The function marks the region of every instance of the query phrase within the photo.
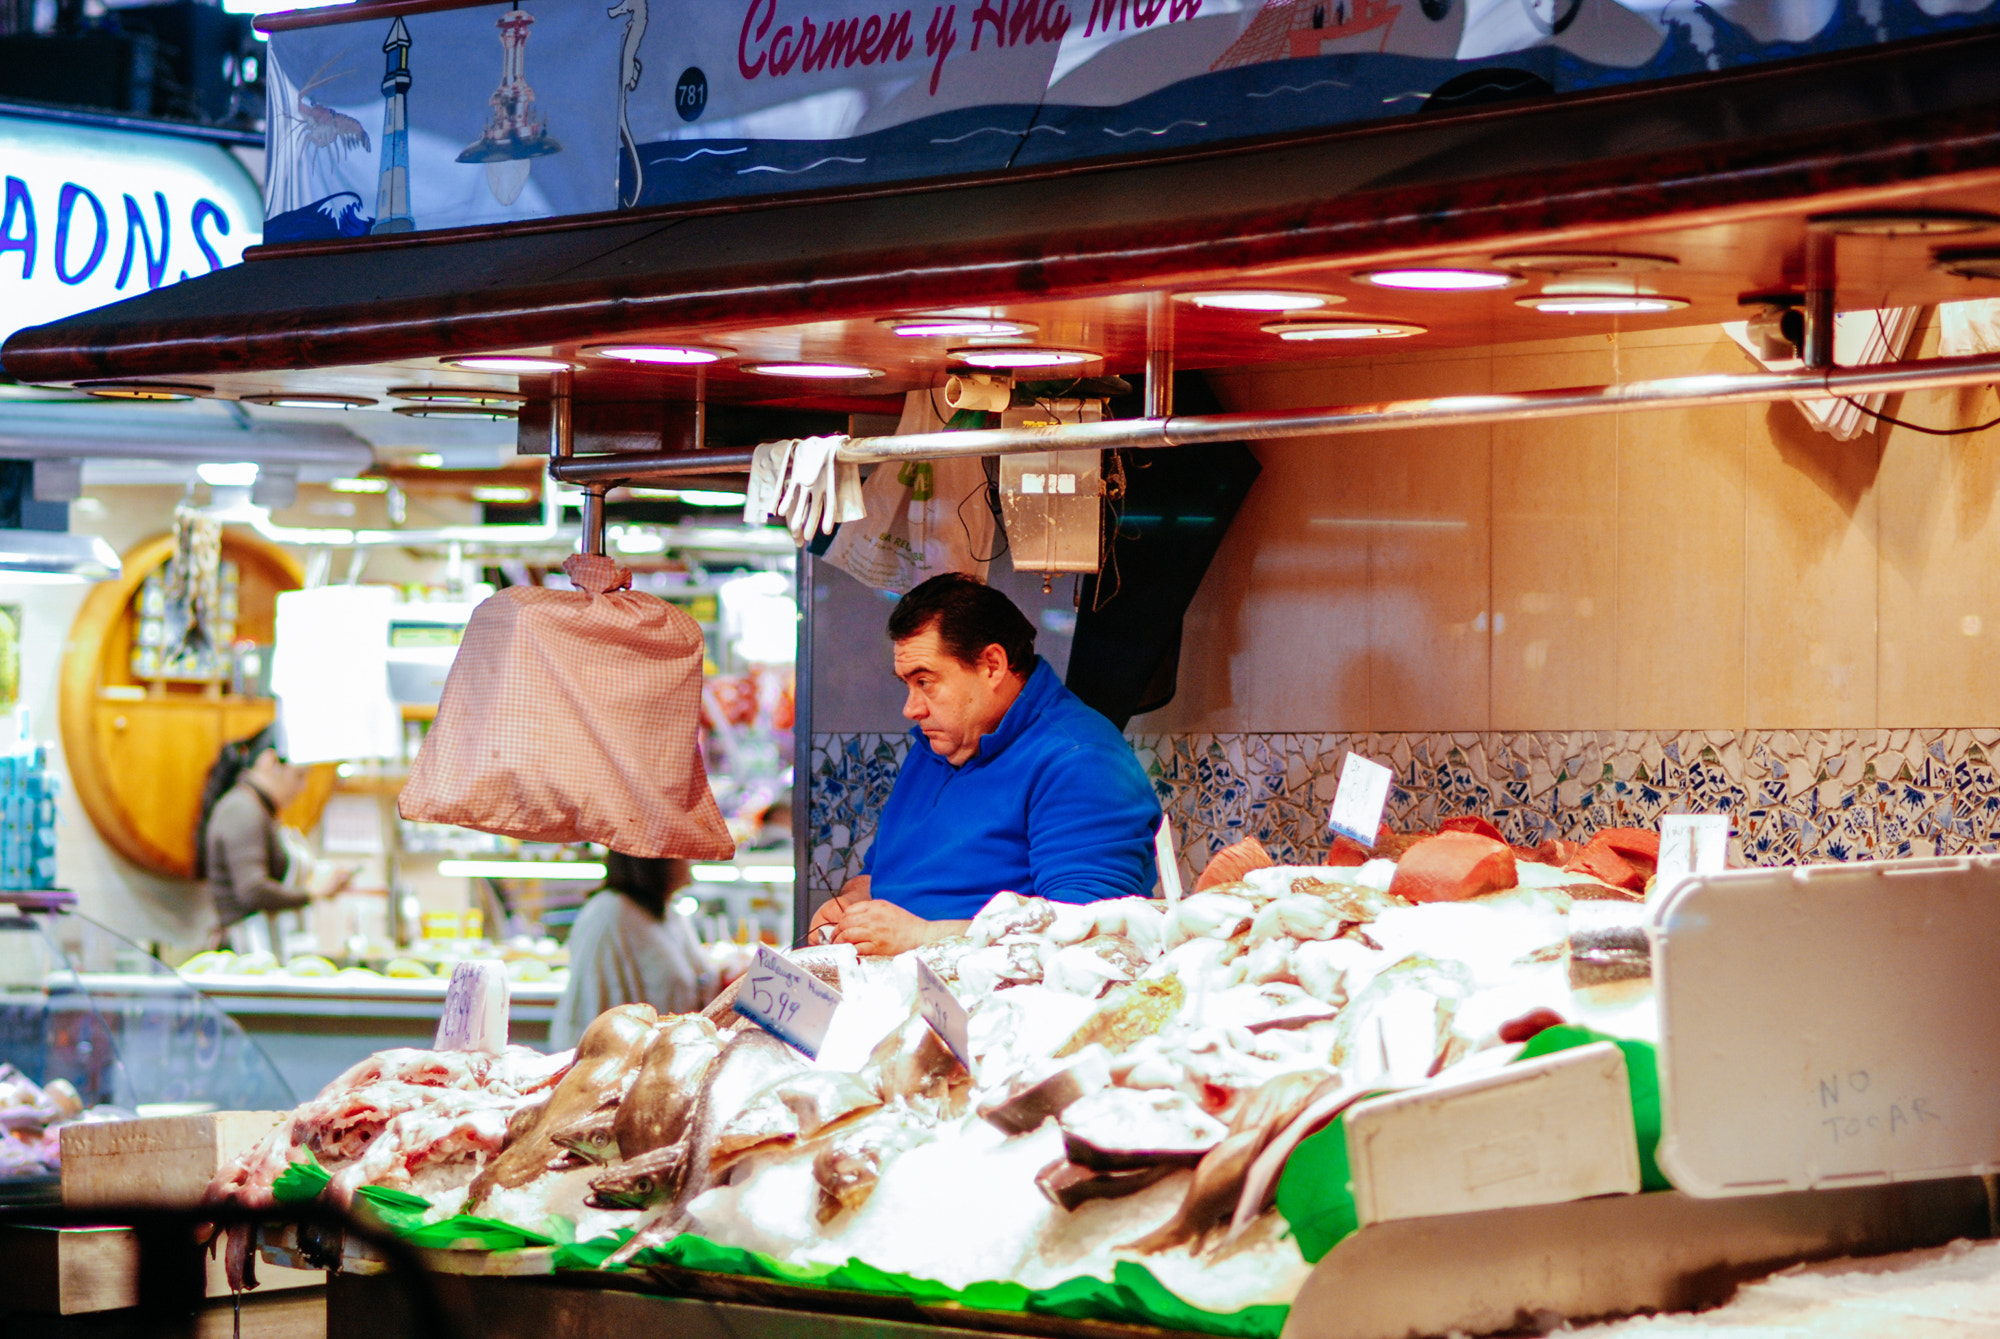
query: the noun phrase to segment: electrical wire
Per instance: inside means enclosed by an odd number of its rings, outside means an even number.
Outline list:
[[[1877,421],[1930,436],[1947,437],[1971,435],[2000,426],[2000,417],[1975,425],[1953,428],[1939,428],[1911,423],[1871,409],[1850,396],[1837,394],[1835,397],[1861,413]],[[1880,305],[1874,311],[1877,330],[1885,348],[1891,343]],[[1830,370],[1825,382],[1831,395]]]

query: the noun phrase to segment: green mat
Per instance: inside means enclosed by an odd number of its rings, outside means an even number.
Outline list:
[[[1316,1262],[1359,1226],[1351,1178],[1344,1112],[1323,1130],[1303,1140],[1288,1160],[1277,1187],[1276,1206],[1290,1226],[1305,1260]],[[1618,1038],[1572,1024],[1547,1028],[1528,1043],[1512,1064],[1600,1041],[1613,1041],[1625,1055],[1643,1192],[1672,1188],[1655,1161],[1661,1126],[1656,1048],[1649,1043]]]
[[[1290,1309],[1283,1305],[1255,1305],[1233,1313],[1212,1312],[1187,1304],[1135,1261],[1118,1261],[1110,1281],[1085,1276],[1040,1291],[1005,1281],[979,1282],[962,1289],[880,1269],[853,1258],[841,1265],[793,1265],[757,1252],[718,1244],[686,1233],[656,1248],[640,1252],[635,1262],[898,1298],[924,1304],[954,1304],[986,1311],[1027,1313],[1138,1324],[1245,1339],[1276,1339]],[[594,1270],[632,1234],[625,1232],[559,1249],[554,1257],[557,1270]]]

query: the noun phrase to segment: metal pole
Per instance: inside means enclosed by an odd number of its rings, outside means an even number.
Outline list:
[[[799,615],[797,651],[795,662],[792,816],[794,869],[793,912],[790,940],[796,944],[809,924],[813,909],[809,883],[812,852],[811,783],[811,756],[813,711],[814,559],[809,549],[801,549],[796,560],[797,607]]]
[[[594,483],[586,486],[582,500],[580,553],[599,555],[605,553],[605,501],[609,484]]]
[[[1154,419],[1167,419],[1173,415],[1173,316],[1171,300],[1166,294],[1154,294],[1150,300],[1148,319],[1148,351],[1145,369],[1144,400],[1144,417]]]
[[[861,463],[1075,449],[1153,448],[1241,440],[1262,440],[1527,420],[1681,407],[1869,395],[1987,384],[2000,379],[2000,356],[1984,354],[1823,371],[1705,375],[1612,385],[1324,407],[849,439],[840,449],[840,458]],[[613,482],[749,467],[749,451],[711,451],[577,457],[552,464],[551,472],[570,483]]]
[[[706,369],[705,365],[697,365],[695,371],[694,420],[692,438],[692,448],[697,451],[704,449],[706,442],[706,422],[705,381]]]

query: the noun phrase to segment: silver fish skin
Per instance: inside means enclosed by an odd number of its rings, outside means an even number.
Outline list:
[[[617,1156],[629,1160],[680,1141],[698,1101],[706,1071],[722,1050],[722,1039],[712,1022],[697,1014],[667,1020],[651,1041],[634,1083],[618,1106],[613,1130]]]
[[[671,1239],[687,1218],[686,1205],[716,1182],[710,1159],[720,1134],[764,1089],[807,1067],[801,1054],[753,1024],[731,1032],[715,1060],[706,1069],[701,1096],[683,1136],[690,1151],[680,1186],[671,1200],[655,1207],[630,1239],[606,1261],[610,1265],[624,1265],[641,1251]]]
[[[938,1035],[922,1017],[914,1013],[902,1025],[878,1042],[857,1078],[886,1103],[934,1103],[949,1106],[955,1090],[960,1097],[968,1094],[970,1076]]]

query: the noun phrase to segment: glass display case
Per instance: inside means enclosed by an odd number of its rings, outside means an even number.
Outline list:
[[[65,1122],[227,1110],[288,1110],[298,1099],[258,1045],[217,1005],[132,942],[74,910],[67,895],[0,893],[0,1099],[0,1138],[9,1144],[0,1163],[0,1202],[58,1201],[57,1140],[47,1134]]]

